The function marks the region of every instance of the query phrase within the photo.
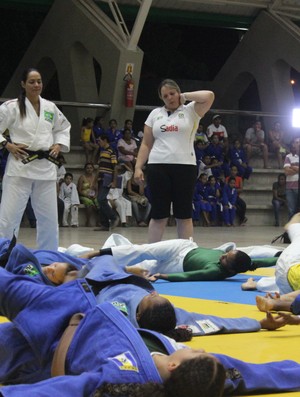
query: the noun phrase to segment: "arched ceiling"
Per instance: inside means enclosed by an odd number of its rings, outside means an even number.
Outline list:
[[[256,17],[261,10],[269,10],[280,15],[281,16],[300,21],[300,0],[152,0],[151,8],[155,8],[164,10],[199,13],[212,14],[216,14],[226,16],[233,16],[237,18],[242,17],[252,19]],[[115,2],[120,6],[138,6],[143,2],[140,0],[116,0]],[[93,0],[98,4],[109,3],[111,0]]]
[[[243,25],[250,24],[252,20],[256,17],[261,10],[269,10],[283,17],[286,17],[294,21],[300,21],[300,0],[151,0],[151,12],[158,17],[159,11],[164,14],[168,11],[172,14],[177,15],[181,13],[183,17],[186,13],[200,16],[207,15],[207,21],[210,17],[213,22],[225,20],[227,18],[238,26],[241,22]],[[35,9],[41,8],[48,9],[55,0],[1,0],[0,7],[23,7]],[[124,7],[139,7],[146,0],[113,0],[123,12]],[[94,0],[100,7],[111,2],[111,0]]]

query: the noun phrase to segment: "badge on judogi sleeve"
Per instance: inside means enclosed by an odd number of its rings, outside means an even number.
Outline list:
[[[120,371],[130,371],[139,372],[137,362],[131,352],[127,351],[127,352],[122,353],[114,357],[108,358],[110,360],[115,364],[116,364]]]
[[[200,320],[196,321],[197,324],[202,332],[205,334],[215,333],[219,331],[221,329],[209,319],[204,319],[206,320]]]

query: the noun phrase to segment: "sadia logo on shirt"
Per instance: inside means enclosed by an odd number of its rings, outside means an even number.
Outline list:
[[[161,125],[160,130],[161,128],[161,132],[178,132],[178,126],[174,125],[168,125],[170,126],[165,125]]]

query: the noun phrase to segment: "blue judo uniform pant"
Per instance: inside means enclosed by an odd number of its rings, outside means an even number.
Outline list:
[[[126,337],[127,344],[131,338],[124,334],[126,328],[128,332],[136,332],[132,326],[120,312],[109,304],[100,305],[91,309],[95,304],[93,294],[85,291],[89,289],[84,280],[77,280],[56,288],[41,285],[23,276],[15,276],[0,268],[0,309],[14,323],[0,324],[0,344],[11,343],[12,355],[5,357],[1,356],[0,369],[1,377],[0,381],[6,380],[4,370],[9,371],[9,362],[14,369],[23,367],[23,377],[27,370],[27,379],[14,379],[15,383],[35,381],[35,373],[30,377],[30,372],[34,367],[40,370],[39,377],[46,379],[51,375],[47,372],[56,345],[68,323],[70,317],[76,312],[88,312],[87,320],[83,325],[81,329],[82,336],[72,350],[73,362],[81,367],[81,372],[74,372],[70,364],[69,373],[77,376],[67,377],[57,377],[31,386],[8,386],[0,389],[3,396],[32,396],[36,387],[43,387],[43,396],[53,396],[53,387],[58,389],[62,383],[66,388],[64,396],[73,397],[66,386],[70,384],[69,390],[73,392],[78,376],[78,388],[84,388],[85,382],[98,378],[96,374],[89,374],[91,363],[95,359],[95,351],[91,351],[92,356],[89,361],[87,355],[88,347],[101,337],[105,341],[106,335],[96,321],[100,308],[104,313],[107,306],[112,311],[112,315],[107,315],[107,321],[114,321],[116,325],[120,322],[119,327],[116,327],[113,334],[116,341]],[[227,371],[225,394],[236,393],[264,392],[296,390],[300,390],[300,365],[292,361],[284,361],[276,363],[258,364],[249,364],[223,355],[215,354]],[[157,335],[166,346],[165,337]],[[172,349],[168,345],[167,351],[172,354]],[[106,331],[111,335],[111,330],[107,326]],[[135,343],[140,343],[139,339],[135,337]],[[100,333],[95,338],[95,330]],[[0,347],[5,354],[4,345]],[[26,363],[30,364],[26,371]],[[111,354],[107,348],[107,355]],[[1,339],[6,336],[5,342]],[[147,356],[145,360],[151,359]],[[83,373],[88,370],[88,374]]]

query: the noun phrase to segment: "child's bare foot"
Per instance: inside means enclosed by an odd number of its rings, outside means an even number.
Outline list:
[[[274,311],[286,311],[290,312],[291,310],[291,302],[290,300],[272,299],[260,296],[256,296],[256,304],[259,310],[263,312]]]
[[[274,310],[274,302],[276,302],[276,300],[271,299],[263,297],[264,296],[256,296],[256,304],[259,310],[263,312],[266,312]]]
[[[253,278],[249,278],[246,282],[241,285],[241,289],[244,291],[253,291],[257,289],[256,286],[257,288],[257,283]]]

